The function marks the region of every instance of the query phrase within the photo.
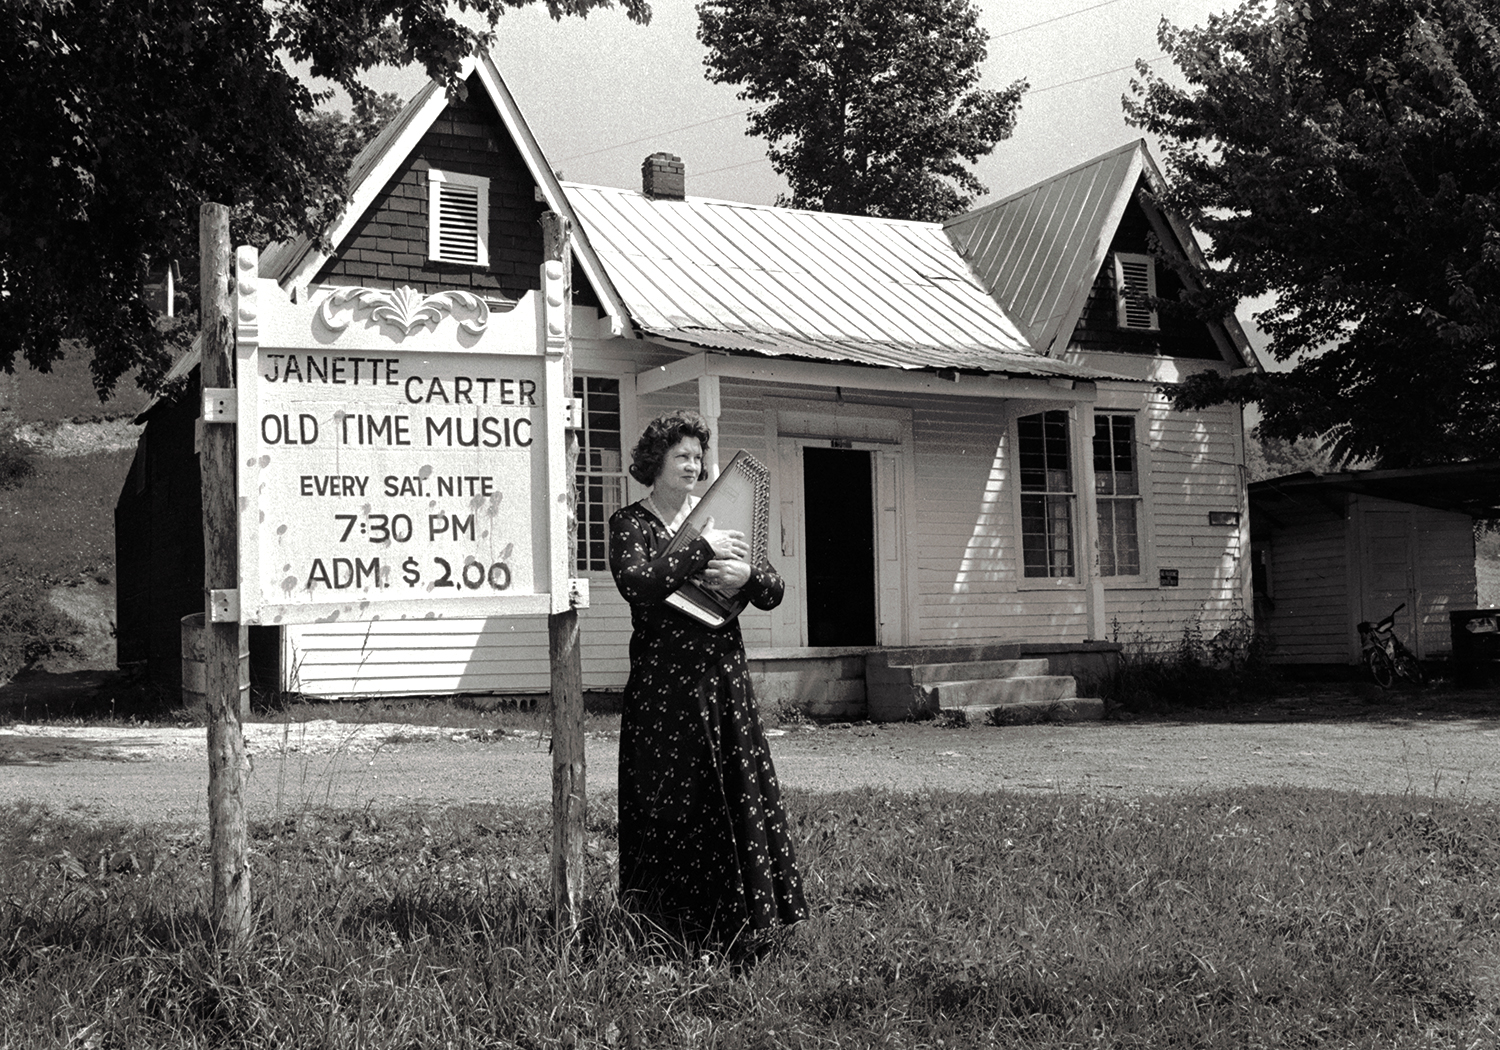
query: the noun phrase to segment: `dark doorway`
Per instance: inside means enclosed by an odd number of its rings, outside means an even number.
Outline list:
[[[809,646],[859,646],[876,644],[874,545],[871,454],[867,451],[805,447],[803,464],[806,541],[806,597]]]

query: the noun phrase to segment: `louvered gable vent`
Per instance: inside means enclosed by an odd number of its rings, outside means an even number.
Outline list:
[[[1118,324],[1121,329],[1141,331],[1159,331],[1157,311],[1150,305],[1149,298],[1157,294],[1155,259],[1148,255],[1118,252],[1114,255],[1115,283],[1118,299]]]
[[[429,169],[429,258],[443,262],[483,267],[488,266],[487,242],[488,224],[488,178]]]

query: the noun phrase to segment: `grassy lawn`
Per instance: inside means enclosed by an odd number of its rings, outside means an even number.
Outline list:
[[[789,938],[782,952],[749,973],[633,940],[611,897],[614,825],[597,815],[589,830],[590,895],[581,940],[561,955],[546,922],[548,813],[493,806],[417,812],[327,812],[252,830],[256,938],[241,958],[218,955],[203,933],[206,848],[201,836],[156,828],[83,825],[37,805],[0,814],[0,1046],[25,1047],[679,1047],[1376,1048],[1493,1046],[1500,981],[1500,813],[1487,804],[1288,790],[1255,790],[1126,800],[1079,796],[841,794],[789,798],[814,917]]]
[[[63,582],[87,576],[108,584],[115,570],[113,508],[134,454],[121,451],[66,457],[26,456],[31,469],[11,487],[0,486],[0,680],[60,646],[73,628],[44,602],[45,591]]]

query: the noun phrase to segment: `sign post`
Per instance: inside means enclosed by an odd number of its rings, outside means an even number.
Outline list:
[[[579,621],[576,608],[572,606],[549,615],[550,688],[553,774],[553,831],[551,861],[552,896],[558,929],[568,934],[575,928],[583,889],[586,806],[586,770]],[[563,384],[572,395],[571,294],[571,255],[569,219],[549,211],[543,215],[544,244],[543,289],[546,315],[545,336],[549,351],[561,351]],[[577,540],[576,495],[576,468],[579,446],[576,428],[568,428],[566,442],[567,482],[566,499],[568,564],[576,564]]]
[[[240,711],[239,668],[241,624],[236,610],[230,608],[238,584],[236,540],[237,532],[235,427],[213,423],[224,416],[223,405],[233,403],[234,330],[231,322],[229,212],[224,205],[209,203],[200,207],[201,385],[204,411],[200,450],[205,562],[205,619],[204,630],[205,694],[208,708],[209,800],[212,924],[222,946],[241,948],[250,933],[251,904],[244,791],[245,755]]]

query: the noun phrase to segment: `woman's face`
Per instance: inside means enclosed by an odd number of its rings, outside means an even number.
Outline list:
[[[703,457],[701,443],[697,438],[688,436],[681,439],[666,452],[662,466],[652,492],[668,495],[682,496],[692,492],[698,481],[702,470]]]

